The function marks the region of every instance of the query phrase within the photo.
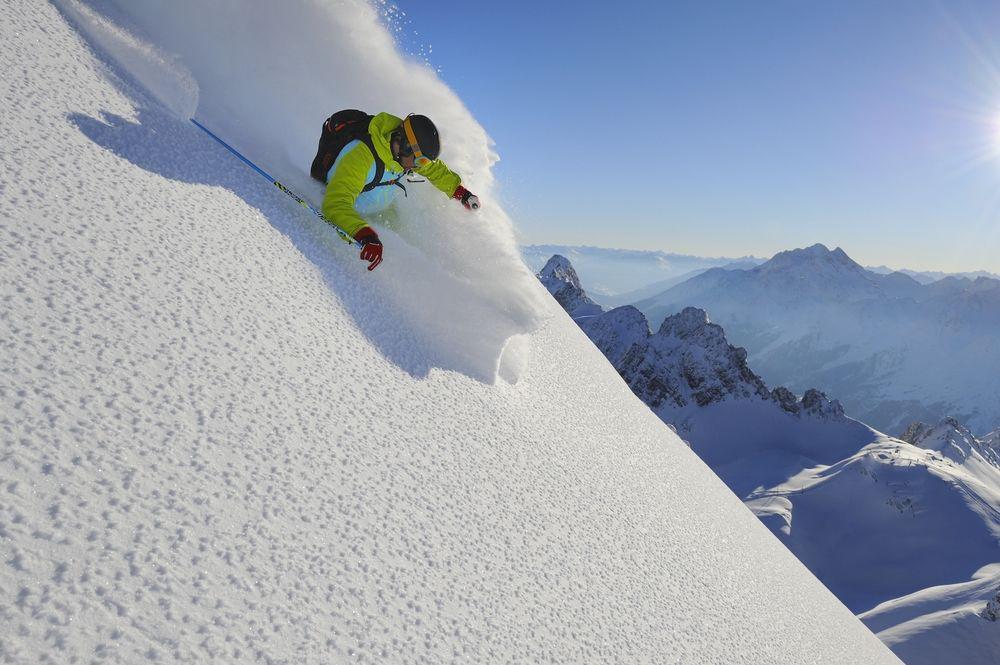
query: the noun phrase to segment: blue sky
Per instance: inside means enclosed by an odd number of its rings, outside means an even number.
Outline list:
[[[841,247],[863,264],[953,271],[1000,268],[1000,3],[884,0],[868,2],[665,2],[565,3],[516,1],[497,3],[403,0],[394,4],[407,15],[398,23],[402,49],[429,60],[494,138],[502,162],[496,167],[503,201],[528,243],[584,244],[709,255],[770,255],[780,250],[819,243]]]

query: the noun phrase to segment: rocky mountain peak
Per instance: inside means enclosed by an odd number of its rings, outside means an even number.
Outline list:
[[[616,368],[634,344],[644,342],[650,335],[648,321],[640,311],[633,306],[627,305],[612,310],[601,315],[580,321],[580,326],[587,335]]]
[[[829,253],[831,259],[837,262],[845,264],[851,264],[861,266],[853,261],[842,248],[837,247]]]
[[[665,318],[656,334],[667,336],[672,335],[684,339],[702,330],[711,325],[707,313],[702,309],[694,307],[686,307],[681,312]],[[720,331],[722,327],[714,326]]]
[[[603,308],[589,297],[583,289],[579,278],[571,263],[566,257],[557,254],[552,256],[538,274],[538,278],[544,286],[567,312],[574,319],[596,316],[603,312]]]
[[[825,270],[835,270],[861,274],[866,273],[865,269],[854,261],[839,246],[832,251],[822,244],[816,244],[809,247],[784,251],[777,254],[768,261],[757,268],[758,272],[781,272],[799,269],[807,269],[813,272]]]
[[[821,391],[814,389],[809,389],[804,393],[801,403],[802,413],[823,419],[834,420],[839,420],[844,418],[844,410],[842,404],[837,400],[831,400]]]
[[[569,259],[559,254],[554,254],[547,262],[538,275],[543,284],[548,288],[549,284],[554,284],[558,285],[557,291],[565,285],[569,285],[582,291],[582,286],[578,276]],[[548,289],[553,292],[551,288]]]
[[[800,400],[796,395],[782,385],[771,390],[771,398],[783,410],[794,415],[804,415],[823,420],[842,420],[846,417],[842,404],[837,400],[831,400],[821,391],[814,389],[808,389]]]
[[[946,417],[934,426],[921,422],[914,422],[910,424],[900,438],[904,441],[916,446],[935,449],[957,439],[967,440],[975,438],[972,434],[963,424],[953,417]]]
[[[789,413],[796,414],[801,413],[801,405],[796,395],[784,386],[778,386],[771,391],[771,399],[776,402],[780,408]]]
[[[912,445],[919,445],[919,441],[923,440],[927,435],[931,427],[931,426],[921,422],[912,422],[899,437],[901,440]]]
[[[693,406],[701,407],[729,399],[754,399],[769,400],[770,396],[763,382],[746,364],[746,350],[728,344],[722,327],[710,322],[704,309],[688,307],[664,320],[656,334],[634,343],[616,366],[623,378],[637,395],[654,410],[667,411]]]

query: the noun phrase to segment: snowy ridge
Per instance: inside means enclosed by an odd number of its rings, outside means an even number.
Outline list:
[[[635,399],[591,344],[506,248],[509,231],[498,205],[479,228],[434,198],[413,199],[398,233],[386,231],[387,261],[373,274],[325,227],[137,86],[129,67],[104,59],[52,5],[16,0],[0,7],[0,53],[11,66],[0,77],[0,125],[11,129],[0,157],[0,299],[0,548],[1,659],[8,662],[560,662],[898,662],[872,634],[801,566],[650,411]],[[334,12],[313,3],[173,3],[118,6],[160,53],[173,53],[199,84],[199,116],[279,174],[302,169],[316,120],[335,107],[389,105],[353,77],[360,66],[386,89],[409,95],[408,73],[370,6],[346,1]],[[421,106],[461,136],[450,143],[458,169],[490,163],[490,147],[451,92],[426,72]],[[315,53],[348,48],[366,40],[366,57],[339,70]],[[283,108],[299,89],[303,94],[306,113]],[[266,65],[282,53],[281,85]],[[324,80],[299,57],[322,61]],[[488,185],[490,175],[472,170],[474,182]],[[349,97],[321,99],[331,88]]]
[[[1000,651],[1000,631],[994,618],[1000,589],[1000,564],[992,564],[977,571],[968,582],[936,586],[884,603],[861,615],[862,620],[907,663],[971,663],[975,664],[993,662]]]
[[[955,419],[949,417],[934,426],[919,422],[912,423],[900,438],[904,441],[925,449],[938,451],[950,459],[958,463],[965,463],[974,453],[991,464],[1000,468],[1000,451],[996,450],[997,432],[991,433],[981,440],[975,437],[968,428]]]
[[[882,436],[849,457],[832,464],[806,468],[778,484],[748,493],[746,503],[768,523],[811,570],[822,570],[821,578],[848,606],[857,611],[937,585],[969,580],[980,568],[996,560],[1000,530],[1000,469],[975,458],[960,465],[934,451],[920,449]]]

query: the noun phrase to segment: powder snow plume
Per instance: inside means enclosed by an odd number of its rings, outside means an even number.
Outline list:
[[[318,206],[324,189],[307,176],[323,119],[340,108],[362,108],[369,112],[422,113],[434,119],[442,136],[442,158],[484,202],[484,207],[473,216],[428,184],[411,184],[399,210],[399,226],[379,229],[386,246],[386,261],[379,269],[381,294],[406,317],[406,325],[428,345],[443,348],[450,359],[456,352],[470,361],[469,374],[494,377],[508,338],[535,329],[543,320],[540,291],[518,255],[513,224],[496,198],[491,167],[499,158],[487,133],[460,100],[428,65],[402,56],[378,7],[361,0],[270,2],[180,0],[168,3],[155,1],[59,0],[58,6],[124,78],[131,78],[175,115],[199,119],[269,173]],[[484,341],[480,332],[456,327],[456,319],[472,320],[477,309],[503,312],[507,323]],[[233,170],[245,168],[234,160]],[[246,178],[259,177],[247,169]]]
[[[56,4],[63,12],[90,40],[110,57],[121,63],[127,63],[131,73],[157,101],[179,116],[192,117],[198,108],[198,86],[191,73],[175,57],[165,53],[147,40],[137,36],[134,31],[123,27],[124,20],[119,14],[114,21],[108,14],[116,14],[111,7],[103,6],[104,14],[77,0],[57,0]]]

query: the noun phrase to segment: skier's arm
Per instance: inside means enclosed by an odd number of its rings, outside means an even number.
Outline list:
[[[417,173],[425,177],[440,190],[448,196],[457,199],[469,210],[478,210],[480,206],[479,199],[461,185],[461,177],[449,169],[445,163],[440,160],[436,160],[416,170]]]
[[[367,225],[354,208],[355,201],[367,182],[374,160],[366,146],[359,143],[342,157],[328,183],[322,206],[324,216],[353,237]]]
[[[428,179],[431,183],[448,197],[452,196],[461,183],[461,177],[457,174],[450,170],[444,162],[440,160],[435,160],[430,163],[415,170],[416,173]]]

